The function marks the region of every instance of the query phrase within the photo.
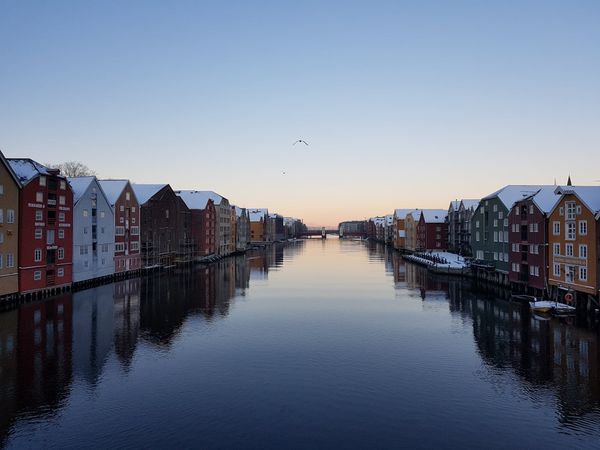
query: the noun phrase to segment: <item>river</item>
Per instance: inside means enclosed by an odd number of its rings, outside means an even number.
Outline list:
[[[214,264],[126,280],[0,312],[0,445],[9,448],[171,448],[399,448],[469,447],[488,448],[596,448],[600,439],[600,352],[597,329],[573,319],[536,320],[526,309],[468,281],[432,275],[422,268],[403,261],[398,254],[377,244],[333,239],[294,242],[222,260]]]

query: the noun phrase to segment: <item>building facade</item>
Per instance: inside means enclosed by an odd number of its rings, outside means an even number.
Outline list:
[[[236,251],[244,251],[248,248],[250,241],[250,222],[248,212],[245,208],[235,206],[234,209],[236,217]]]
[[[599,287],[599,262],[600,228],[599,224],[600,214],[600,187],[580,186],[565,186],[556,188],[556,194],[561,196],[550,213],[548,223],[549,257],[550,261],[548,279],[553,291],[553,295],[563,300],[566,293],[571,293],[578,299],[585,299],[589,296],[598,300]]]
[[[73,212],[73,283],[114,275],[115,271],[114,252],[115,243],[114,239],[115,233],[114,211],[95,177],[79,177],[67,179],[73,192],[74,203]]]
[[[141,227],[141,266],[146,268],[155,267],[171,267],[182,259],[188,259],[185,253],[189,248],[187,244],[190,237],[186,228],[186,214],[189,214],[189,210],[168,184],[133,184],[132,188],[140,205]]]
[[[216,208],[212,199],[205,191],[176,191],[176,193],[181,199],[190,212],[191,222],[191,234],[194,245],[194,260],[201,260],[210,256],[217,254],[217,246],[218,234],[217,227],[218,225]]]
[[[19,231],[20,219],[19,215],[20,209],[19,201],[20,191],[20,183],[14,172],[2,153],[0,151],[0,297],[16,294],[19,290],[18,262],[19,248]],[[13,222],[8,222],[9,216]]]
[[[141,266],[140,237],[140,207],[132,187],[129,180],[100,180],[99,182],[113,210],[115,222],[115,247],[114,251],[115,271],[116,273],[140,270]]]
[[[21,186],[19,217],[19,292],[26,293],[69,286],[72,282],[72,262],[73,240],[72,230],[73,218],[73,193],[65,177],[61,176],[59,170],[48,168],[30,159],[7,159]],[[13,212],[7,212],[3,222],[11,225],[16,219]]]
[[[509,282],[518,290],[536,294],[548,292],[548,215],[559,198],[554,192],[555,186],[548,186],[541,189],[535,194],[515,202],[509,215],[509,241],[510,245],[509,260]]]
[[[464,199],[451,202],[448,211],[448,249],[452,252],[462,255],[469,256],[472,254],[471,243],[471,220],[480,200],[476,199]]]
[[[409,252],[413,252],[417,250],[417,226],[419,222],[421,214],[421,210],[417,210],[406,214],[404,222],[405,232],[405,250]]]
[[[416,232],[417,236],[416,247],[416,251],[443,251],[447,250],[448,229],[447,218],[447,210],[438,209],[423,209],[416,225]]]
[[[418,211],[415,209],[395,209],[393,217],[393,244],[395,249],[400,251],[405,250],[406,244],[406,236],[405,223],[406,215],[413,212]]]
[[[250,209],[248,210],[250,226],[250,242],[255,243],[259,243],[268,241],[267,227],[268,209],[258,208],[256,209]]]

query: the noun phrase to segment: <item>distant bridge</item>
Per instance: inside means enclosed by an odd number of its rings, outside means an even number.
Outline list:
[[[331,229],[322,228],[318,229],[309,229],[304,232],[299,236],[302,238],[311,238],[315,237],[323,239],[326,239],[327,234],[338,234],[338,230],[336,229]]]

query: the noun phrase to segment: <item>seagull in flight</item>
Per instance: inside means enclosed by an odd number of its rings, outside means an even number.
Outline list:
[[[301,139],[297,140],[292,144],[295,145],[298,143],[302,143],[306,145],[307,147],[309,144],[307,142]]]

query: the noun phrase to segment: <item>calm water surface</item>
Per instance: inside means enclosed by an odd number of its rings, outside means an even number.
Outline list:
[[[298,447],[323,448],[422,448],[467,446],[485,448],[597,448],[600,443],[600,354],[597,331],[585,324],[535,320],[520,305],[510,303],[489,292],[476,291],[468,282],[433,277],[421,268],[402,262],[396,254],[374,244],[327,239],[280,246],[185,272],[129,280],[0,313],[0,446],[11,448],[153,447],[254,448]]]

